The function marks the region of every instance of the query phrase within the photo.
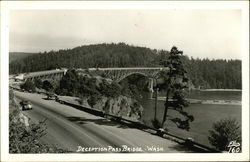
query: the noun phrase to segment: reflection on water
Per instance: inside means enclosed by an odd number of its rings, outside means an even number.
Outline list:
[[[227,105],[205,104],[191,104],[185,109],[188,113],[193,115],[195,119],[190,125],[190,130],[188,131],[182,130],[177,128],[175,124],[168,120],[167,125],[169,131],[174,134],[186,138],[191,137],[198,142],[206,145],[210,145],[207,138],[208,134],[208,130],[212,129],[212,124],[218,120],[228,118],[228,117],[235,118],[241,123],[241,105]],[[147,98],[150,98],[150,93],[143,93],[143,97],[140,101],[144,109],[142,120],[145,124],[152,126],[151,119],[152,121],[154,117],[155,107],[155,101]],[[209,92],[205,94],[207,92],[202,92],[202,95],[196,93],[191,95],[197,99],[196,95],[201,98],[197,98],[199,99],[205,99],[204,96],[208,96],[208,99],[241,100],[241,92],[237,92],[217,93],[213,92],[213,93]],[[164,101],[157,101],[157,120],[162,121],[164,110]],[[170,118],[174,116],[179,115],[176,111],[172,110],[168,110],[168,117]],[[219,98],[215,97],[219,96]]]

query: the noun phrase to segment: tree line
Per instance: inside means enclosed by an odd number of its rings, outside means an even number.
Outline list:
[[[123,43],[113,44],[115,43],[107,44],[101,44],[80,46],[72,49],[67,49],[56,51],[45,52],[27,56],[27,57],[20,59],[13,59],[9,66],[10,74],[14,74],[21,73],[38,71],[47,70],[64,67],[65,68],[70,68],[111,67],[146,67],[163,66],[169,56],[169,51],[163,50],[149,49],[151,48],[133,46]],[[185,55],[181,58],[187,72],[187,74],[195,88],[220,88],[241,89],[241,60],[228,60],[222,59],[216,60],[193,58]]]

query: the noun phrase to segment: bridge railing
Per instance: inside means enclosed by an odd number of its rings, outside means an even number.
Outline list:
[[[113,67],[115,68],[94,68],[80,69],[77,70],[82,70],[84,71],[85,70],[94,71],[99,71],[97,70],[102,71],[106,71],[111,70],[109,71],[116,70],[158,70],[169,69],[165,67],[133,67],[119,68]]]
[[[65,73],[65,70],[49,70],[51,71],[46,71],[36,72],[28,73],[24,74],[24,78],[34,77],[47,75],[56,74]]]

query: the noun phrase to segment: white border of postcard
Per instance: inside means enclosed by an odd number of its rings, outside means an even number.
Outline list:
[[[1,161],[184,161],[244,161],[249,160],[249,67],[249,1],[184,1],[180,2],[166,1],[159,1],[155,2],[151,1],[49,1],[34,1],[36,2],[28,1],[1,1]],[[242,14],[242,59],[242,74],[243,88],[242,92],[243,96],[242,101],[242,125],[243,133],[242,131],[243,143],[242,148],[243,152],[235,154],[223,153],[160,153],[156,154],[152,153],[148,154],[9,154],[8,145],[8,120],[9,122],[8,113],[8,62],[8,51],[9,47],[8,40],[9,35],[8,22],[8,14],[10,10],[17,10],[20,9],[240,9]]]

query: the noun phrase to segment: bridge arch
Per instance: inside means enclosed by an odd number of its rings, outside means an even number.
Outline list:
[[[147,84],[148,89],[150,92],[154,92],[154,85],[156,82],[156,75],[148,75],[147,73],[139,72],[130,72],[132,73],[128,73],[124,75],[115,81],[118,83],[119,83],[123,80],[129,77],[130,76],[139,74],[138,75],[145,77],[148,81],[148,86]],[[159,72],[154,73],[156,74]]]
[[[138,74],[139,75],[141,75],[147,78],[148,78],[150,77],[146,74],[142,72],[132,72],[127,74],[126,74],[121,77],[115,81],[119,82],[118,83],[125,79],[126,78],[130,76]]]

